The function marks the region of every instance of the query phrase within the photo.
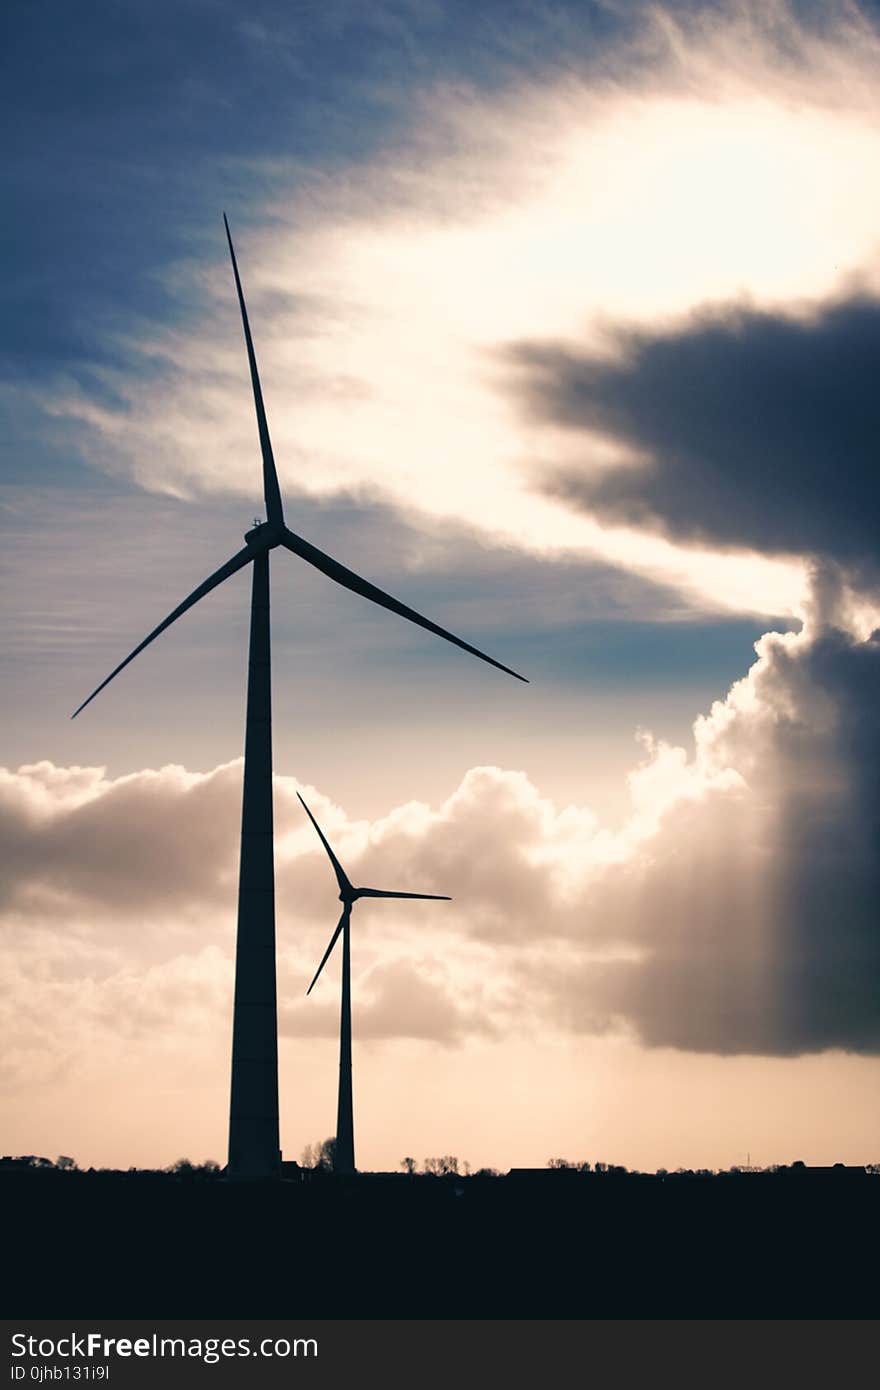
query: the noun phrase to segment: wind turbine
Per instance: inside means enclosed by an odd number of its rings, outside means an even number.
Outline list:
[[[381,890],[353,886],[302,796],[297,794],[321,841],[332,864],[339,888],[339,898],[343,905],[341,916],[307,992],[311,993],[341,932],[343,937],[343,946],[339,1078],[336,1142],[334,1158],[334,1172],[348,1174],[355,1172],[352,1092],[351,1004],[350,999],[350,922],[353,905],[360,898],[439,900],[450,901],[449,896]]]
[[[293,552],[343,587],[416,624],[522,681],[522,676],[390,596],[290,530],[285,523],[280,492],[247,312],[228,221],[223,215],[246,344],[262,458],[264,495],[267,519],[245,534],[245,546],[196,588],[108,676],[74,712],[77,716],[111,680],[160,634],[223,581],[248,565],[253,564],[243,791],[233,1027],[228,1176],[236,1179],[278,1176],[280,1170],[277,1059],[277,1009],[275,949],[269,590],[269,552],[280,546]]]

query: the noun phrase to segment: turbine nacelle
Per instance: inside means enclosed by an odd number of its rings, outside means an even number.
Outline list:
[[[351,905],[363,897],[368,896],[384,896],[384,894],[379,894],[376,890],[372,890],[368,888],[350,885],[343,889],[338,896],[340,902],[344,904]]]
[[[244,535],[245,542],[257,553],[280,546],[283,542],[285,530],[283,523],[271,522],[256,522],[254,527]]]

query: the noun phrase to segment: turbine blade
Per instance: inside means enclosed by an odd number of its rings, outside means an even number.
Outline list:
[[[283,525],[283,511],[280,491],[263,400],[255,353],[249,323],[244,297],[228,221],[224,212],[224,221],[240,308],[249,363],[263,464],[264,495],[268,522]]]
[[[495,667],[528,684],[527,679],[387,594],[285,527],[281,539],[282,544],[342,586],[403,617],[450,642]]]
[[[301,795],[297,793],[298,797],[314,827],[327,853],[333,867],[341,893],[346,890],[353,891],[351,884],[322,831]]]
[[[178,618],[224,580],[242,568],[252,560],[258,552],[254,547],[247,546],[240,551],[199,586],[134,649],[89,696],[77,709],[70,718],[75,718],[115,676],[141,652],[149,644]]]
[[[341,915],[336,928],[313,979],[307,991],[307,996],[310,994],[321,973],[326,962],[330,955],[347,919],[350,915],[351,910],[350,905],[346,904]]]
[[[359,888],[357,892],[359,897],[410,899],[452,901],[451,897],[444,895],[438,895],[377,890],[364,888]]]

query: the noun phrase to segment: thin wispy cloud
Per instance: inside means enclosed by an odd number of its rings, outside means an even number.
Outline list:
[[[602,428],[579,440],[549,415],[524,422],[501,379],[497,353],[507,344],[548,339],[601,349],[605,329],[616,319],[656,324],[705,302],[729,299],[776,306],[837,293],[852,273],[874,274],[880,201],[872,171],[880,148],[880,128],[866,101],[866,80],[878,52],[872,35],[843,24],[820,39],[789,18],[790,61],[781,61],[779,35],[738,15],[724,25],[661,25],[658,65],[649,78],[635,68],[612,81],[584,82],[558,70],[484,95],[472,87],[441,87],[425,100],[410,136],[339,179],[292,170],[288,190],[273,196],[269,226],[242,239],[242,254],[278,454],[287,491],[320,496],[359,493],[429,517],[466,519],[495,540],[539,551],[596,553],[730,606],[767,612],[796,611],[804,596],[799,566],[757,554],[732,560],[709,546],[684,546],[569,506],[533,484],[536,470],[625,465],[629,451]],[[120,410],[82,392],[64,394],[52,407],[90,427],[92,459],[151,488],[185,494],[205,489],[252,492],[253,431],[226,268],[216,265],[200,313],[171,335],[158,331],[133,345],[150,361],[150,376],[103,374],[125,405]]]

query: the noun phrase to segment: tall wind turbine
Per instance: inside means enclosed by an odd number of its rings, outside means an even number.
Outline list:
[[[350,981],[350,922],[353,905],[360,898],[437,900],[450,901],[449,896],[380,890],[353,886],[302,796],[297,794],[321,841],[332,864],[339,888],[339,896],[343,909],[337,926],[307,992],[311,993],[341,932],[343,937],[343,947],[338,1104],[334,1172],[349,1174],[355,1172],[352,1090],[352,1059]]]
[[[73,713],[77,716],[114,677],[162,632],[223,581],[249,564],[253,565],[242,813],[233,1031],[228,1176],[239,1179],[277,1176],[280,1170],[278,1106],[272,771],[269,594],[269,551],[281,545],[347,589],[441,637],[522,681],[523,677],[374,586],[286,527],[247,311],[228,223],[223,215],[246,344],[262,458],[266,520],[245,534],[245,546],[194,590],[112,672]]]

